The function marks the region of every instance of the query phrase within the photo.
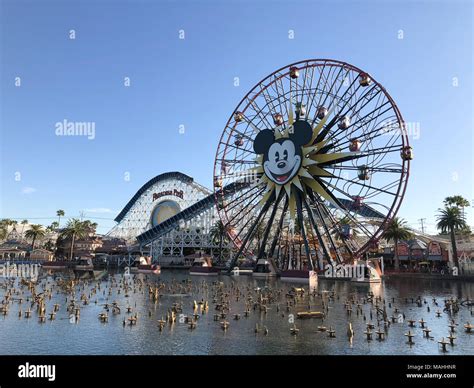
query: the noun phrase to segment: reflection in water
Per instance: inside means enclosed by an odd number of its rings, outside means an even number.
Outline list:
[[[164,271],[161,276],[144,278],[144,274],[129,278],[130,288],[119,287],[124,275],[99,273],[90,274],[102,279],[93,280],[89,275],[62,273],[51,276],[41,275],[36,291],[38,295],[53,287],[51,298],[45,297],[45,310],[48,315],[57,303],[59,307],[54,319],[40,324],[35,304],[32,308],[32,318],[25,318],[24,313],[32,301],[26,285],[22,295],[12,292],[8,312],[0,317],[0,341],[2,354],[355,354],[443,354],[438,341],[449,336],[451,319],[456,320],[454,346],[446,345],[448,354],[474,354],[474,334],[467,334],[463,327],[468,321],[474,322],[472,308],[465,303],[455,315],[443,311],[444,299],[455,297],[462,301],[474,298],[474,282],[415,279],[391,279],[379,284],[362,284],[346,281],[319,280],[317,288],[323,298],[301,297],[294,306],[287,307],[286,296],[294,285],[274,279],[255,279],[250,276],[208,278],[192,277],[189,287],[187,282],[190,277],[183,271]],[[377,312],[370,298],[370,294],[385,301],[385,310],[391,326],[377,325]],[[65,309],[73,298],[64,292],[75,289],[75,301],[80,307],[80,314],[76,324]],[[327,311],[324,319],[294,319],[298,311]],[[158,320],[167,320],[170,309],[182,307],[173,325],[166,323],[160,332]],[[150,297],[148,285],[162,283],[157,304]],[[229,302],[227,314],[221,310],[215,310],[216,303],[227,298]],[[194,301],[210,303],[208,312],[202,310],[203,303],[194,309]],[[409,329],[414,335],[413,344],[408,345],[406,335]],[[5,278],[0,296],[4,300],[8,287]],[[425,336],[420,321],[429,329],[431,338]],[[365,333],[371,324],[373,335],[370,341]],[[114,300],[120,308],[120,313],[112,313]],[[378,340],[377,331],[384,331],[385,340]],[[129,324],[129,318],[137,314],[136,324]],[[221,321],[228,321],[228,328],[223,331]],[[99,314],[107,312],[107,320],[99,319]],[[270,299],[260,307],[260,298]],[[408,320],[414,320],[414,327],[408,327]],[[293,336],[291,330],[294,326],[299,330]],[[334,339],[330,335],[331,327],[335,333]],[[219,287],[213,282],[223,282]],[[24,317],[18,318],[21,310]],[[380,301],[380,312],[384,304]],[[20,290],[17,283],[14,290]]]

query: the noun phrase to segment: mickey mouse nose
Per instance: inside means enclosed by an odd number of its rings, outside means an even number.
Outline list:
[[[285,166],[285,162],[282,161],[277,164],[278,168],[284,168]]]

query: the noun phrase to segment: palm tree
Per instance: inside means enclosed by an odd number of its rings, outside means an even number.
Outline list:
[[[54,249],[55,244],[51,241],[53,240],[48,240],[44,245],[44,249],[51,251],[55,250]]]
[[[11,226],[13,222],[13,220],[9,219],[1,219],[0,222],[0,227],[1,231],[0,236],[4,236],[0,239],[7,239],[8,237],[8,230],[9,226]]]
[[[29,230],[26,231],[25,236],[28,239],[32,239],[31,251],[32,249],[33,251],[35,244],[35,242],[37,238],[43,238],[46,234],[46,233],[42,225],[36,224],[32,224],[34,225],[31,225]]]
[[[6,239],[7,235],[7,228],[2,224],[0,224],[0,240],[2,240]]]
[[[455,206],[450,206],[443,209],[439,209],[439,213],[437,217],[437,228],[443,233],[450,233],[451,242],[453,253],[453,257],[455,266],[458,267],[459,265],[457,253],[457,249],[455,235],[455,231],[461,230],[467,226],[464,216],[460,211],[459,207]]]
[[[83,222],[85,226],[88,231],[88,233],[95,233],[98,225],[96,222],[92,222],[89,220],[88,220],[83,221]]]
[[[454,196],[450,196],[446,197],[444,201],[443,201],[446,208],[449,207],[454,206],[460,208],[462,211],[463,218],[464,216],[464,212],[465,208],[470,206],[470,202],[466,199],[460,195],[456,195]]]
[[[58,217],[58,226],[59,228],[61,217],[63,217],[65,215],[65,211],[61,209],[58,209],[56,213]]]
[[[211,240],[215,243],[219,242],[219,262],[222,262],[222,250],[224,242],[225,241],[227,240],[228,233],[229,229],[227,225],[226,225],[220,220],[218,220],[213,226],[210,231],[210,236]]]
[[[21,234],[23,240],[24,237],[24,231],[25,225],[29,224],[28,223],[28,220],[25,219],[21,221],[22,229]]]
[[[74,218],[69,220],[62,234],[63,237],[71,239],[70,258],[72,261],[74,250],[74,246],[76,238],[83,238],[87,236],[89,229],[87,223]]]
[[[8,226],[12,225],[13,221],[13,220],[6,218],[0,220],[0,224],[4,226]]]
[[[399,268],[399,260],[397,248],[399,240],[407,240],[412,237],[412,233],[406,225],[406,221],[398,217],[394,217],[394,218],[390,220],[388,227],[385,231],[383,236],[387,242],[394,241],[394,247],[395,269],[398,270]]]
[[[52,231],[57,230],[59,227],[59,223],[56,221],[55,221],[51,223],[50,227]]]

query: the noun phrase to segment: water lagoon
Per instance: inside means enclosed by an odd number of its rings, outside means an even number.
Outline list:
[[[90,355],[142,355],[398,355],[432,355],[445,354],[438,342],[450,334],[450,324],[455,321],[454,346],[447,345],[447,354],[474,355],[474,334],[468,334],[463,326],[468,322],[474,322],[473,307],[464,301],[474,299],[474,282],[398,278],[385,280],[380,284],[357,284],[353,282],[337,280],[320,280],[315,296],[310,294],[306,286],[305,296],[291,297],[292,289],[301,285],[281,282],[277,279],[256,279],[250,276],[191,277],[184,271],[163,271],[160,276],[131,275],[127,277],[118,273],[105,273],[99,280],[82,275],[82,279],[71,282],[79,274],[68,271],[53,274],[41,273],[35,289],[37,299],[44,295],[45,313],[44,323],[39,317],[36,303],[31,307],[31,293],[27,284],[19,285],[19,281],[3,279],[0,298],[10,295],[7,312],[0,316],[0,354],[63,355],[69,354]],[[453,298],[463,302],[457,314],[444,311],[444,300]],[[308,311],[325,311],[325,319],[297,319],[297,312]],[[386,328],[382,321],[377,321],[376,303],[381,310],[384,305],[390,325]],[[176,312],[176,321],[172,324],[166,322],[160,331],[159,320],[167,320],[173,307]],[[77,320],[72,308],[68,313],[67,306],[74,300],[79,311]],[[366,333],[368,322],[373,324],[373,339],[368,341]],[[409,345],[405,335],[409,330],[414,334],[413,344]],[[425,336],[420,321],[431,330],[430,339]],[[384,340],[377,340],[376,329],[386,332]],[[354,334],[351,340],[346,332],[351,321]],[[331,338],[323,327],[335,329],[335,338]],[[50,316],[56,303],[59,308],[52,321]],[[32,312],[30,319],[24,316],[30,306]],[[153,301],[153,293],[158,287],[157,300]],[[114,301],[121,311],[112,311]],[[205,301],[210,306],[206,312],[203,307]],[[223,330],[223,321],[228,322],[227,330]],[[195,327],[190,329],[190,322],[195,322]],[[413,321],[414,327],[410,327],[409,319]],[[105,312],[107,320],[100,318]],[[297,327],[297,335],[291,330]]]

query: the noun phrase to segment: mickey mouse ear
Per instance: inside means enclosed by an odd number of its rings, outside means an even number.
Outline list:
[[[266,153],[270,146],[274,143],[275,139],[274,135],[272,131],[268,129],[267,129],[260,131],[255,138],[253,143],[253,147],[256,154],[262,154]]]
[[[306,121],[300,120],[296,120],[293,125],[294,129],[292,134],[290,134],[290,138],[295,142],[295,144],[301,145],[305,145],[306,144],[311,140],[313,131],[311,125]]]

